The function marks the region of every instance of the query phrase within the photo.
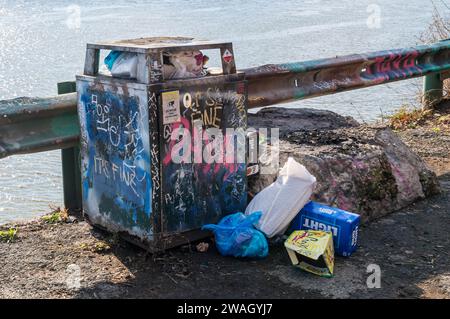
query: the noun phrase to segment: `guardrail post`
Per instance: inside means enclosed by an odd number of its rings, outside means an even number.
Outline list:
[[[422,103],[424,109],[430,109],[434,107],[438,103],[442,100],[443,96],[443,81],[440,73],[434,73],[424,77],[423,88],[423,98]]]
[[[82,207],[81,182],[80,150],[81,149],[77,146],[69,148],[62,149],[61,153],[62,163],[63,187],[65,208],[71,211],[81,211]],[[63,94],[76,92],[76,83],[72,81],[70,82],[64,82],[58,83],[58,94]]]

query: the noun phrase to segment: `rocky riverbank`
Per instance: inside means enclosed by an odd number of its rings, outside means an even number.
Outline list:
[[[419,156],[415,153],[386,125],[360,125],[350,118],[341,116],[330,111],[307,109],[266,108],[249,118],[249,125],[255,128],[267,127],[272,120],[272,127],[280,127],[279,157],[281,166],[285,163],[288,157],[292,157],[305,166],[318,180],[313,196],[313,200],[350,211],[359,213],[363,222],[370,221],[407,206],[418,200],[439,193],[439,185],[436,175]],[[276,169],[272,174],[259,175],[249,178],[249,192],[255,194],[269,185],[278,177]]]
[[[0,242],[0,298],[203,298],[308,298],[312,297],[355,298],[406,298],[427,297],[450,298],[450,158],[450,126],[445,117],[450,113],[450,107],[445,107],[419,125],[397,132],[401,140],[419,155],[425,164],[420,170],[430,172],[428,184],[419,178],[420,189],[429,197],[418,196],[401,207],[395,206],[396,212],[382,218],[368,214],[374,221],[365,224],[360,230],[359,249],[351,258],[336,258],[335,278],[320,278],[291,267],[281,241],[271,242],[269,257],[263,260],[242,260],[220,256],[211,241],[207,252],[198,252],[195,243],[162,253],[151,255],[111,235],[92,228],[81,218],[50,218],[0,227],[3,231],[13,229],[18,231]],[[339,125],[324,124],[323,131],[342,130],[353,142],[334,141],[336,134],[326,134],[322,137],[303,131],[304,133],[286,132],[283,143],[296,143],[300,140],[314,142],[300,146],[311,153],[322,155],[334,147],[340,148],[345,156],[353,156],[352,150],[360,150],[361,140],[373,142],[363,145],[372,145],[379,150],[377,160],[385,157],[389,166],[389,156],[395,153],[395,148],[387,151],[392,145],[383,146],[376,140],[377,132],[388,132],[386,128],[365,128],[361,132],[352,119],[339,118]],[[370,263],[381,267],[381,288],[367,288],[367,267]],[[381,180],[379,187],[389,194],[391,186]],[[356,179],[350,176],[348,180],[354,188]],[[397,181],[395,174],[385,180]],[[393,203],[400,200],[389,195]],[[416,159],[412,152],[407,156]],[[403,164],[407,162],[404,158],[400,158]],[[435,191],[439,185],[440,192]]]

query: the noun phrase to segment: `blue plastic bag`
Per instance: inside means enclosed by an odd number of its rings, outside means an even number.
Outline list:
[[[261,212],[255,212],[249,215],[245,215],[242,213],[237,213],[224,217],[217,225],[213,224],[204,225],[201,229],[213,231],[215,236],[216,244],[219,253],[225,256],[262,258],[268,256],[268,244],[265,235],[253,227],[258,222],[262,214]]]
[[[109,71],[111,71],[114,64],[114,63],[117,59],[123,52],[119,51],[111,51],[106,57],[104,60],[104,62],[107,67]]]

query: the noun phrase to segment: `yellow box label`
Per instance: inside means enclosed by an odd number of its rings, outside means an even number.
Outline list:
[[[320,276],[329,277],[333,276],[334,266],[334,251],[332,234],[328,232],[309,230],[301,230],[299,231],[294,231],[285,242],[285,246],[287,250],[292,263],[294,265],[306,271],[316,274]],[[308,257],[311,260],[309,262],[300,256]]]

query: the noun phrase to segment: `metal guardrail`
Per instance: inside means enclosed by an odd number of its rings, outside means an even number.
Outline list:
[[[11,100],[0,101],[0,158],[10,155],[60,149],[77,145],[79,138],[79,131],[78,120],[76,110],[76,93],[47,98],[19,98]]]
[[[410,48],[375,52],[371,53],[351,55],[333,58],[294,63],[278,64],[271,64],[243,70],[249,83],[249,107],[258,107],[293,101],[378,85],[396,81],[410,79],[418,77],[427,76],[425,83],[425,104],[429,104],[434,100],[442,98],[442,82],[445,76],[444,72],[450,70],[450,39],[431,45],[426,45]]]
[[[75,82],[58,83],[58,96],[47,98],[18,98],[10,100],[0,101],[0,159],[12,155],[38,152],[61,149],[64,198],[65,207],[73,210],[81,208],[81,182],[79,162],[79,140],[80,132],[77,112],[76,93],[68,93],[76,91]]]
[[[246,75],[248,81],[249,101],[249,108],[260,107],[320,96],[425,76],[423,104],[427,106],[440,101],[443,95],[443,81],[450,76],[450,39],[431,45],[426,45],[405,49],[390,50],[364,54],[351,55],[333,58],[294,63],[272,64],[242,70]],[[70,209],[81,208],[81,199],[78,156],[79,131],[76,94],[74,82],[58,83],[59,96],[46,98],[22,98],[0,101],[0,158],[12,155],[62,149],[65,206]]]

